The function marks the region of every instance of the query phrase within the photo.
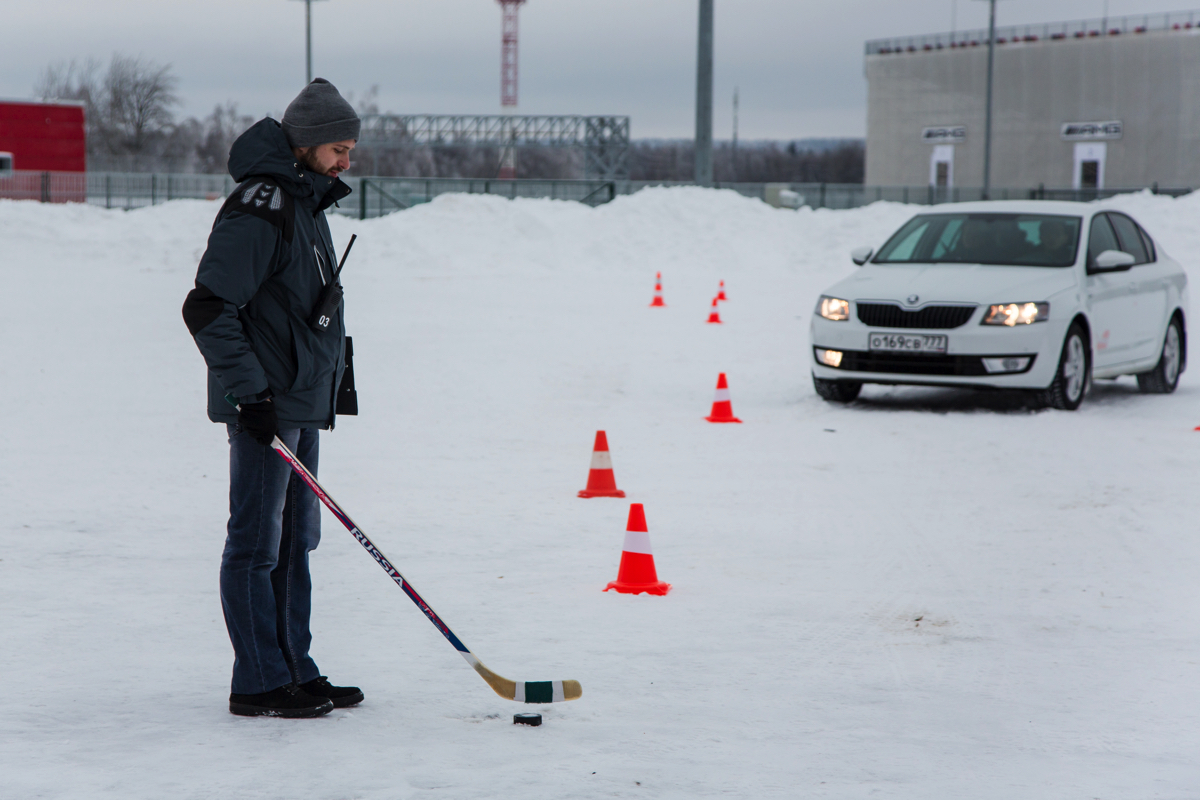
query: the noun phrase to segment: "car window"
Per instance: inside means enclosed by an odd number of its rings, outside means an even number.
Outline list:
[[[1121,249],[1114,232],[1108,221],[1107,216],[1103,214],[1098,214],[1093,219],[1089,236],[1088,255],[1088,267],[1095,267],[1095,259],[1101,253],[1107,250],[1117,250]]]
[[[890,255],[894,260],[903,261],[912,261],[914,251],[929,228],[929,221],[924,221],[919,224],[915,225],[908,232],[902,231],[904,235],[891,248]]]
[[[955,219],[948,222],[944,227],[941,234],[938,238],[931,256],[935,261],[943,258],[947,252],[951,251],[957,243],[963,220],[959,219]]]
[[[1121,250],[1134,256],[1137,264],[1145,264],[1149,259],[1141,235],[1136,224],[1131,218],[1122,214],[1110,213],[1108,217],[1116,232],[1121,245]]]
[[[1001,213],[919,214],[903,226],[888,241],[872,261],[877,264],[898,263],[954,263],[1017,266],[1063,267],[1074,265],[1082,224],[1081,218],[1055,215]]]
[[[1148,262],[1152,263],[1157,261],[1156,247],[1152,239],[1146,231],[1139,225],[1138,230],[1141,235],[1148,257]]]

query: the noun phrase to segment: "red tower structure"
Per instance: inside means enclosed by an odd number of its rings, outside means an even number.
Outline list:
[[[502,7],[501,93],[501,105],[505,107],[514,107],[518,105],[518,8],[527,0],[498,0]]]

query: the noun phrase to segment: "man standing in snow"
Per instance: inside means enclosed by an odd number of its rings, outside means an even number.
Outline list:
[[[359,137],[360,119],[331,83],[317,77],[290,103],[280,123],[266,117],[244,132],[231,147],[228,170],[239,184],[218,213],[192,289],[183,306],[183,317],[208,367],[208,417],[227,426],[230,449],[230,514],[220,576],[221,603],[235,654],[229,711],[248,716],[314,717],[363,701],[359,688],[331,686],[309,655],[311,582],[308,561],[320,538],[320,502],[269,444],[278,436],[315,476],[318,464],[318,430],[334,427],[338,391],[345,369],[345,326],[340,302],[323,329],[307,323],[334,274],[335,252],[324,210],[352,192],[337,176],[349,167],[349,154]]]

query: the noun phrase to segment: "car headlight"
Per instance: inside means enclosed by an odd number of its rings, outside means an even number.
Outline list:
[[[981,323],[985,325],[1002,325],[1011,327],[1022,324],[1030,324],[1048,319],[1050,306],[1046,303],[1025,302],[1021,303],[995,304],[990,306]]]
[[[833,321],[844,321],[849,319],[850,305],[847,300],[826,296],[822,296],[819,301],[817,312],[822,318]]]

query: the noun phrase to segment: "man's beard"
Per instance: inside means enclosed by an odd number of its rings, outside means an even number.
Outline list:
[[[316,148],[312,147],[307,149],[300,154],[298,158],[302,165],[310,171],[324,175],[328,172],[323,170],[317,162],[315,158],[315,152]]]

